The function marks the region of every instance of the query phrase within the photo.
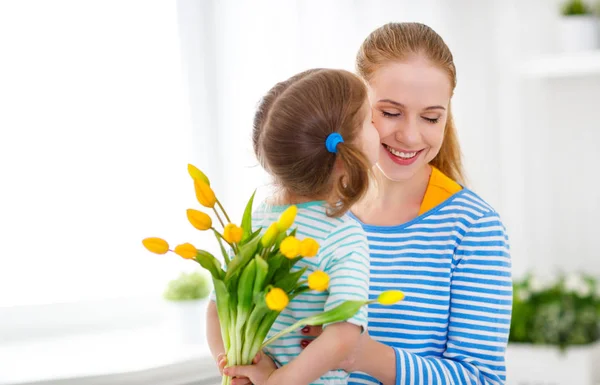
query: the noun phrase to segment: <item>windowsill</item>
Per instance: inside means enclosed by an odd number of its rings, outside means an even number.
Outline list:
[[[50,384],[54,385],[79,384],[103,384],[107,383],[157,385],[181,385],[206,380],[214,379],[214,384],[219,383],[219,376],[210,355],[207,345],[203,342],[189,343],[190,339],[181,335],[181,326],[171,317],[166,316],[158,322],[150,318],[143,326],[128,325],[118,329],[114,328],[56,335],[26,339],[5,340],[0,346],[0,385]],[[32,334],[41,335],[44,331],[39,329]],[[194,336],[196,341],[204,341],[203,337]],[[205,326],[200,323],[197,327],[202,330]]]
[[[100,378],[104,384],[109,378],[118,383],[133,383],[148,384],[181,384],[183,380],[196,381],[201,378],[205,379],[218,375],[205,344],[187,344],[175,342],[170,332],[163,327],[153,327],[137,330],[107,332],[90,335],[68,336],[41,341],[32,341],[24,343],[3,344],[0,348],[0,384],[61,383],[97,383]]]

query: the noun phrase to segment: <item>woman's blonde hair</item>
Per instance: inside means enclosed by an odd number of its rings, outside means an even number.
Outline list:
[[[446,72],[450,81],[452,95],[456,86],[456,71],[452,54],[443,39],[432,29],[424,24],[416,23],[389,23],[372,32],[365,40],[361,46],[356,59],[357,72],[368,82],[372,79],[375,72],[383,66],[391,62],[405,60],[416,55],[422,55]],[[443,143],[437,156],[431,161],[432,165],[457,182],[464,183],[464,175],[461,157],[461,153],[456,130],[450,106],[445,129]]]

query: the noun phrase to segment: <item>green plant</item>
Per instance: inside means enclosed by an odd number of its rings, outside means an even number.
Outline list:
[[[582,0],[569,0],[563,4],[561,10],[562,15],[565,16],[588,15],[590,15],[593,13],[590,7]]]
[[[554,279],[543,279],[539,276],[529,274],[523,279],[514,282],[514,291],[512,320],[509,341],[514,342],[550,345],[559,346],[562,350],[568,346],[589,344],[600,340],[600,282],[590,275],[578,274],[563,275]]]
[[[211,289],[209,278],[206,274],[198,272],[194,272],[192,273],[183,273],[176,279],[170,281],[164,294],[164,298],[171,301],[179,301],[194,300],[206,298],[209,294]]]

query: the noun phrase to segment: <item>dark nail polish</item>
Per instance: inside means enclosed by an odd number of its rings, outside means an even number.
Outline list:
[[[306,327],[302,328],[301,332],[304,333],[309,333],[310,329],[307,325]]]
[[[300,344],[301,344],[302,347],[304,347],[308,346],[309,342],[310,341],[304,340],[302,340]]]

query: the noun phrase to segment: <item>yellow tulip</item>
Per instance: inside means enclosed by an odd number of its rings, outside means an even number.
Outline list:
[[[308,285],[310,289],[317,291],[325,291],[328,287],[330,278],[325,272],[317,270],[308,276]]]
[[[207,176],[201,171],[197,168],[191,164],[188,164],[188,172],[190,176],[191,176],[193,180],[197,180],[197,179],[201,180],[205,183],[210,186],[210,182]]]
[[[216,197],[213,190],[210,186],[200,179],[195,179],[194,182],[195,191],[197,200],[202,205],[209,208],[214,208],[216,201]]]
[[[268,228],[262,237],[261,242],[262,246],[265,248],[271,247],[273,244],[278,234],[278,232],[277,223],[272,223]]]
[[[390,290],[382,293],[378,296],[378,302],[383,305],[391,305],[396,303],[404,299],[405,295],[402,291],[394,290]]]
[[[212,226],[212,220],[210,216],[200,211],[192,209],[187,209],[187,217],[192,226],[199,230],[209,230]]]
[[[313,257],[317,255],[319,249],[319,245],[316,240],[315,240],[311,238],[306,238],[300,242],[300,255],[304,257]]]
[[[176,246],[174,252],[182,257],[182,258],[187,259],[195,259],[197,255],[197,250],[194,246],[189,243],[185,243],[180,245]]]
[[[241,241],[243,234],[243,229],[234,224],[230,223],[225,226],[223,234],[223,239],[224,237],[225,241],[231,244],[235,243],[239,243]]]
[[[291,259],[296,258],[300,253],[300,241],[296,238],[292,236],[288,236],[281,242],[280,247],[280,251],[286,258]]]
[[[266,294],[265,299],[268,308],[275,311],[282,311],[287,306],[289,302],[289,298],[287,294],[283,290],[279,288],[273,288]]]
[[[151,237],[152,238],[147,238],[142,241],[143,244],[146,249],[153,253],[160,254],[164,254],[168,252],[169,250],[169,246],[167,242],[161,238]]]
[[[277,222],[277,226],[280,233],[288,230],[292,225],[294,221],[297,214],[297,206],[293,205],[285,210],[280,216]]]

